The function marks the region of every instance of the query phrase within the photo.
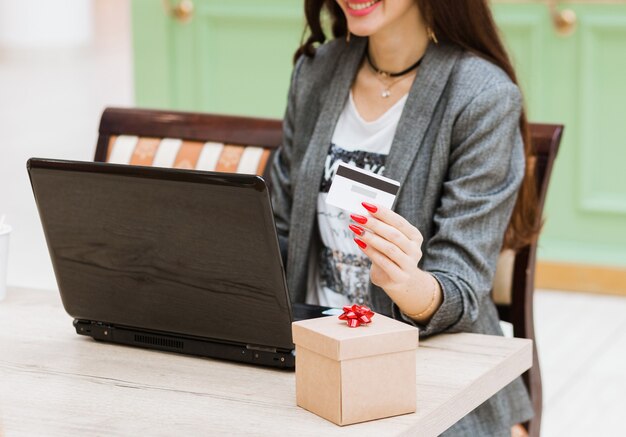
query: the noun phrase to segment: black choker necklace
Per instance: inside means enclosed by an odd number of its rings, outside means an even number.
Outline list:
[[[366,57],[369,64],[374,71],[378,74],[382,76],[391,77],[397,77],[402,76],[410,72],[415,69],[421,64],[423,57],[419,59],[412,65],[400,72],[396,73],[387,72],[379,69],[374,63],[371,58],[368,49],[366,49]]]

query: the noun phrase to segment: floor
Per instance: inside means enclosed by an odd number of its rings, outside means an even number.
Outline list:
[[[535,300],[536,333],[544,387],[544,417],[541,434],[549,437],[556,436],[625,436],[624,419],[626,411],[626,297],[595,295],[571,292],[538,291]]]
[[[16,286],[51,289],[56,287],[25,169],[27,157],[38,156],[86,160],[92,158],[100,113],[106,105],[133,105],[132,74],[128,0],[96,0],[95,38],[91,48],[66,52],[24,53],[0,53],[0,153],[0,214],[7,213],[7,221],[14,226],[10,253],[9,284]],[[536,295],[536,315],[537,337],[544,382],[544,406],[543,435],[550,437],[625,436],[623,422],[626,409],[626,297],[591,295],[569,292],[539,291]]]

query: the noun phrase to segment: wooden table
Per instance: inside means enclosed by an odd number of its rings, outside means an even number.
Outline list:
[[[473,334],[449,334],[422,341],[417,353],[417,413],[343,427],[337,426],[295,405],[295,381],[294,372],[101,343],[74,334],[71,318],[63,311],[58,294],[54,292],[11,289],[6,300],[0,303],[0,436],[135,435],[255,435],[329,436],[340,435],[362,436],[401,435],[435,436],[442,432],[530,367],[532,359],[531,341]]]

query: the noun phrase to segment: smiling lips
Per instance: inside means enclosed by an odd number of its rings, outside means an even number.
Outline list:
[[[364,1],[352,0],[347,0],[346,3],[348,13],[353,16],[363,16],[368,14],[374,10],[381,2],[381,0],[368,0]]]

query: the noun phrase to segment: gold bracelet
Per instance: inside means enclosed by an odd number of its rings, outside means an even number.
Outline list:
[[[423,311],[415,315],[408,314],[404,313],[408,316],[413,319],[420,318],[423,314],[427,313],[431,310],[434,305],[436,301],[437,283],[437,281],[433,274],[429,274],[431,277],[433,281],[432,299],[428,307]]]

